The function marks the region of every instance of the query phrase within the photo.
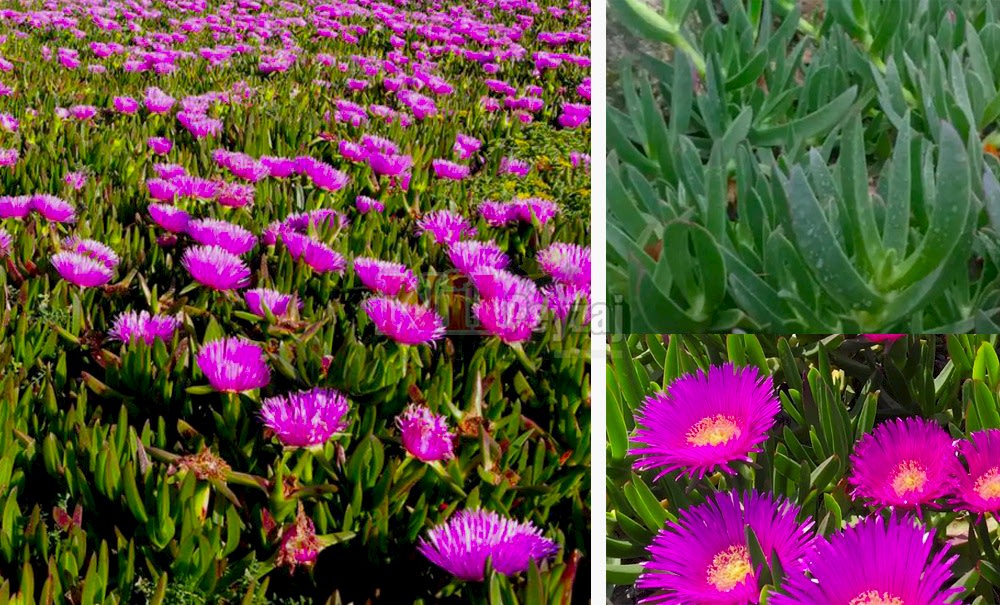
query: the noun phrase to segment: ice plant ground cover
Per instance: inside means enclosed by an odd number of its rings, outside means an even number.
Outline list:
[[[641,41],[609,68],[607,169],[609,297],[629,307],[624,332],[898,332],[919,333],[996,332],[1000,321],[1000,165],[996,127],[1000,102],[1000,3],[974,0],[680,0],[661,4],[635,0],[610,0],[615,15]]]
[[[614,605],[638,603],[743,605],[754,603],[781,605],[943,605],[947,603],[986,605],[1000,601],[1000,407],[1000,360],[996,335],[859,335],[793,336],[715,335],[637,335],[611,338],[608,362],[607,596]]]
[[[567,603],[584,596],[589,533],[589,28],[589,5],[575,0],[485,2],[169,1],[22,0],[0,6],[0,602],[150,603],[407,603]]]

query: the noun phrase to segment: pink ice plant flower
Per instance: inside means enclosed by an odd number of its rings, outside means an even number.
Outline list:
[[[430,344],[444,336],[445,328],[443,319],[430,307],[406,303],[394,298],[382,296],[367,299],[362,304],[362,308],[375,325],[379,332],[402,344]]]
[[[433,563],[461,580],[472,581],[484,581],[487,559],[495,571],[508,576],[527,571],[532,561],[539,562],[558,553],[558,544],[542,536],[541,531],[529,522],[519,522],[491,511],[477,510],[466,510],[455,513],[447,522],[432,529],[418,543],[418,550]]]
[[[257,238],[248,230],[238,225],[219,219],[204,218],[189,221],[187,228],[187,234],[198,243],[209,246],[217,246],[237,256],[250,252],[257,245]]]
[[[56,196],[43,194],[34,196],[31,199],[32,209],[50,222],[61,223],[71,223],[76,221],[75,209],[70,203]]]
[[[933,506],[936,500],[952,494],[955,478],[961,471],[952,440],[947,431],[934,421],[917,418],[898,418],[881,424],[859,440],[851,457],[851,471],[848,477],[853,497],[865,500],[879,507],[888,506],[920,510],[920,506]]]
[[[221,291],[243,288],[249,286],[251,274],[250,270],[238,255],[233,254],[218,246],[196,246],[186,250],[182,257],[181,264],[192,276],[198,282],[212,289]]]
[[[53,255],[51,261],[62,278],[71,283],[84,288],[102,286],[108,283],[113,278],[113,269],[108,267],[103,263],[87,255],[68,251],[64,251]]]
[[[264,399],[261,406],[261,416],[265,424],[278,438],[284,446],[306,448],[322,446],[337,433],[345,430],[348,425],[347,413],[349,409],[348,399],[341,393],[331,389],[317,387],[312,389]]]
[[[185,233],[191,218],[187,212],[175,206],[167,204],[153,203],[148,206],[148,211],[151,217],[156,224],[167,231],[174,233]]]
[[[363,284],[372,291],[389,296],[395,296],[403,292],[411,292],[415,290],[417,285],[417,279],[413,271],[403,264],[366,257],[357,257],[353,262],[355,273]]]
[[[430,233],[436,242],[440,244],[452,245],[460,240],[465,236],[475,236],[475,229],[466,218],[457,213],[446,210],[439,210],[426,213],[417,223],[420,233]]]
[[[445,417],[433,413],[429,408],[411,403],[396,419],[396,425],[400,429],[403,446],[411,455],[424,462],[430,462],[447,460],[453,458],[454,442],[454,436],[450,431]]]
[[[168,343],[181,324],[181,320],[176,316],[151,314],[147,311],[128,311],[120,314],[116,319],[108,335],[110,339],[129,344],[141,341],[148,345],[152,345],[157,338]]]
[[[286,294],[274,290],[262,288],[248,289],[244,294],[244,298],[251,313],[262,317],[266,317],[265,308],[276,317],[281,317],[288,313],[290,305],[294,300],[294,295]]]
[[[590,248],[570,243],[556,242],[538,252],[537,258],[542,270],[559,282],[581,286],[588,286],[591,282],[591,271]]]
[[[102,263],[110,269],[116,268],[120,261],[120,257],[114,250],[105,244],[91,239],[83,239],[76,237],[70,237],[63,241],[62,249],[89,257]]]
[[[510,259],[495,242],[491,241],[466,240],[457,242],[451,245],[448,253],[450,259],[458,271],[467,275],[485,268],[503,269],[509,264]]]
[[[636,459],[633,465],[637,471],[656,470],[656,480],[676,470],[687,475],[701,477],[716,470],[734,474],[733,463],[750,461],[750,454],[758,451],[774,425],[780,406],[771,376],[762,376],[756,367],[738,367],[733,364],[725,364],[682,376],[671,382],[666,391],[647,397],[638,410],[636,420],[638,426],[630,452]]]
[[[203,345],[196,359],[197,365],[208,380],[212,388],[218,392],[237,393],[263,388],[270,382],[270,370],[267,364],[264,352],[256,343],[242,338],[227,337],[211,341]]]
[[[957,447],[965,466],[956,466],[954,470],[957,474],[955,479],[956,493],[953,502],[958,510],[965,510],[980,515],[991,512],[994,516],[1000,513],[1000,429],[990,429],[973,432],[968,439],[957,441]]]

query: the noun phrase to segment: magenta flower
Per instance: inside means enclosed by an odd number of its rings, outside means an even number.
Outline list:
[[[376,297],[365,300],[362,304],[363,310],[374,323],[379,332],[402,344],[421,344],[430,343],[444,336],[445,330],[444,321],[434,310],[429,307],[405,303],[396,299],[387,297]]]
[[[411,156],[392,153],[371,152],[368,158],[368,162],[374,173],[378,175],[393,176],[398,177],[410,169],[413,164],[413,160]]]
[[[203,178],[184,175],[173,178],[169,184],[176,188],[176,194],[181,197],[188,197],[198,199],[209,200],[214,198],[217,194],[221,185],[218,181],[211,180]]]
[[[294,159],[270,156],[261,156],[260,161],[267,169],[270,176],[277,178],[286,178],[295,174],[295,163]]]
[[[960,466],[955,468],[959,472],[955,482],[957,496],[953,501],[959,510],[964,510],[981,515],[988,512],[996,515],[1000,509],[1000,429],[991,429],[972,433],[968,440],[958,441],[958,449],[968,468],[967,472]]]
[[[160,89],[156,87],[149,87],[146,92],[144,101],[147,109],[150,113],[159,114],[164,114],[169,112],[175,104],[175,99],[165,93]]]
[[[139,104],[134,98],[126,96],[117,96],[113,98],[113,104],[116,111],[123,114],[133,114],[138,110]]]
[[[557,242],[538,252],[538,261],[543,271],[553,277],[556,281],[581,286],[588,286],[591,282],[591,271],[590,248],[569,243]]]
[[[411,455],[424,462],[429,462],[452,459],[453,455],[454,443],[454,436],[449,430],[445,417],[435,414],[427,407],[411,404],[403,413],[396,418],[396,425],[400,428],[403,446]]]
[[[514,205],[506,202],[499,202],[491,200],[484,200],[478,207],[479,213],[490,226],[497,227],[505,226],[517,220],[518,220],[517,211]]]
[[[586,305],[584,324],[589,323],[591,318],[590,299],[590,293],[589,286],[582,286],[555,282],[541,289],[548,307],[559,319],[564,320],[568,317],[574,305],[579,302]]]
[[[475,228],[460,214],[446,210],[430,211],[418,220],[418,228],[421,234],[430,232],[437,243],[451,245],[459,241],[464,236],[475,236]]]
[[[33,197],[29,196],[0,196],[0,219],[7,218],[25,218],[33,208]]]
[[[191,274],[194,279],[203,285],[216,290],[227,290],[243,288],[249,286],[251,274],[250,270],[239,257],[219,247],[213,246],[196,246],[186,250],[182,258],[181,264]]]
[[[346,259],[327,245],[310,237],[288,229],[281,234],[282,240],[293,259],[298,260],[302,258],[306,264],[318,273],[331,272],[341,273],[346,267]]]
[[[638,457],[633,465],[636,470],[658,469],[656,480],[675,470],[700,477],[716,469],[733,475],[736,471],[730,465],[737,461],[750,461],[750,453],[759,451],[780,410],[780,405],[770,376],[762,376],[756,367],[738,368],[730,363],[683,376],[673,381],[666,391],[646,398],[636,416],[638,427],[630,453]]]
[[[270,372],[263,350],[256,344],[248,340],[240,338],[229,337],[215,340],[204,344],[196,359],[198,366],[214,390],[221,392],[236,393],[262,388],[270,382]]]
[[[383,212],[385,209],[384,205],[379,201],[367,196],[361,195],[356,197],[355,205],[358,211],[362,214],[366,214],[373,210],[376,212]]]
[[[16,164],[19,158],[19,151],[15,148],[11,148],[7,149],[0,149],[0,167],[8,167]]]
[[[541,321],[541,313],[544,305],[536,289],[534,296],[519,296],[488,298],[473,304],[473,311],[480,325],[489,333],[498,337],[507,344],[512,344],[528,340]]]
[[[119,264],[120,260],[119,256],[109,246],[91,239],[82,239],[75,237],[70,237],[65,240],[62,247],[68,251],[86,256],[95,260],[103,264],[110,269],[114,268]]]
[[[66,174],[64,178],[64,182],[72,187],[73,189],[78,191],[84,187],[86,183],[87,177],[86,173],[81,171],[74,171]]]
[[[954,478],[961,473],[951,438],[937,423],[919,418],[890,420],[880,425],[859,440],[851,457],[852,470],[848,478],[854,498],[864,498],[878,506],[894,506],[908,508],[918,508],[950,494],[954,484]]]
[[[347,174],[334,168],[328,164],[318,161],[313,161],[307,168],[306,174],[317,188],[328,191],[337,191],[343,188],[349,181]]]
[[[167,154],[171,151],[173,144],[168,138],[162,137],[151,137],[146,142],[153,153],[163,155]]]
[[[0,112],[0,129],[10,132],[18,132],[20,124],[19,120],[10,113]]]
[[[108,267],[103,263],[86,255],[72,252],[65,251],[52,255],[51,262],[63,279],[78,286],[85,287],[93,287],[105,285],[112,279],[113,269]]]
[[[37,213],[42,215],[45,219],[54,223],[71,223],[76,221],[76,212],[71,204],[65,200],[52,195],[37,195],[31,198],[31,208]]]
[[[542,225],[546,224],[550,219],[558,213],[558,205],[551,201],[541,198],[523,198],[512,202],[515,216],[523,222],[531,222],[533,216]]]
[[[117,317],[108,336],[111,339],[130,344],[141,341],[148,345],[152,345],[157,338],[165,342],[169,342],[181,324],[180,318],[174,316],[160,315],[152,315],[147,311],[138,312],[130,311],[121,314]]]
[[[477,151],[482,147],[483,142],[476,138],[462,133],[458,133],[452,149],[461,159],[468,159]]]
[[[812,550],[812,519],[800,524],[796,519],[802,511],[793,503],[753,491],[741,495],[735,492],[718,492],[709,496],[705,502],[682,510],[676,521],[670,522],[656,536],[648,548],[652,558],[645,562],[636,587],[658,591],[642,602],[671,603],[692,603],[722,605],[747,605],[758,602],[761,589],[751,558],[747,537],[748,529],[753,532],[770,567],[777,561],[787,577],[805,573],[805,558]]]
[[[74,119],[82,121],[88,120],[94,117],[97,113],[97,108],[90,105],[77,105],[69,108],[69,113]]]
[[[418,550],[433,563],[458,578],[467,581],[484,581],[487,559],[497,572],[508,576],[528,570],[532,560],[539,562],[556,554],[559,548],[556,543],[542,536],[541,531],[529,522],[521,523],[491,511],[475,510],[466,510],[455,513],[447,522],[428,531],[427,536],[419,540]]]
[[[417,285],[417,279],[412,270],[402,264],[370,258],[358,257],[353,260],[355,272],[362,283],[371,290],[389,296],[395,296],[401,292],[411,292],[415,290]]]
[[[178,207],[167,204],[152,203],[148,207],[148,212],[155,223],[160,227],[172,233],[185,233],[191,219],[189,214]]]
[[[241,255],[250,252],[257,243],[257,238],[248,230],[238,225],[219,219],[207,218],[192,220],[188,223],[187,232],[190,237],[200,244],[219,247],[234,255]]]
[[[349,425],[346,416],[349,409],[348,401],[344,395],[334,390],[317,387],[310,390],[264,399],[261,408],[261,417],[268,428],[276,434],[283,445],[287,447],[310,447],[321,446],[337,433],[342,431]]]
[[[187,175],[186,171],[184,167],[178,164],[164,163],[156,163],[153,167],[157,174],[162,179],[168,180]]]
[[[470,280],[482,299],[503,298],[511,298],[515,297],[537,301],[538,297],[538,290],[534,282],[529,279],[516,275],[505,270],[486,266],[469,274]]]
[[[433,159],[432,166],[436,177],[449,180],[462,180],[466,178],[470,175],[470,167],[442,159]]]
[[[252,313],[261,317],[266,317],[265,309],[269,310],[274,317],[280,317],[287,313],[289,305],[294,299],[293,295],[286,294],[273,290],[261,288],[248,290],[243,294],[248,307]]]
[[[953,566],[958,557],[950,557],[947,543],[935,553],[936,538],[910,517],[893,515],[888,521],[871,516],[825,539],[818,539],[815,551],[806,557],[809,574],[788,574],[782,593],[772,593],[769,602],[774,605],[943,605],[952,602],[954,596],[962,591],[962,587],[951,587],[955,580]]]
[[[468,275],[482,269],[489,268],[502,269],[508,265],[510,260],[494,241],[484,242],[476,240],[458,241],[451,245],[449,251],[449,257],[457,269],[461,272]]]
[[[156,178],[146,180],[146,185],[151,198],[166,202],[171,202],[177,197],[178,193],[177,187],[172,182]]]
[[[252,206],[254,202],[255,193],[255,189],[252,184],[230,183],[224,183],[218,188],[216,202],[223,206],[227,207],[236,208]]]
[[[530,172],[531,166],[529,162],[515,158],[503,157],[498,170],[498,175],[503,175],[507,174],[522,178],[526,176]]]

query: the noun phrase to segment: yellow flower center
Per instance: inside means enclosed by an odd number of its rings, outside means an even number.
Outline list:
[[[975,492],[982,498],[986,500],[990,500],[1000,498],[1000,467],[993,467],[977,479],[974,485]]]
[[[913,492],[918,492],[922,490],[928,481],[926,469],[924,465],[914,460],[907,460],[899,464],[895,469],[892,480],[892,487],[897,496],[902,497]]]
[[[710,445],[714,446],[725,443],[741,434],[741,431],[734,418],[717,414],[717,415],[703,418],[691,427],[686,434],[687,442],[692,445],[701,446]]]
[[[728,592],[732,590],[739,584],[743,583],[752,572],[750,557],[747,547],[739,545],[735,545],[718,553],[714,558],[707,572],[707,581],[721,592]]]
[[[887,592],[880,593],[874,589],[860,594],[850,601],[849,605],[905,605],[901,598],[894,596]]]

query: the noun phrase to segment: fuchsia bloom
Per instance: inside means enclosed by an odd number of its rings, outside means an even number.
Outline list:
[[[138,110],[139,104],[134,98],[126,96],[117,96],[113,98],[113,104],[116,111],[125,114],[133,114]]]
[[[490,226],[497,227],[501,227],[518,220],[516,208],[512,204],[504,202],[499,202],[491,200],[485,200],[479,204],[478,209],[479,213]]]
[[[127,344],[131,344],[141,340],[151,346],[157,338],[169,343],[181,323],[180,319],[174,316],[160,315],[152,315],[147,311],[138,312],[129,311],[121,314],[116,319],[108,336],[111,339],[120,341]]]
[[[248,290],[244,293],[244,297],[249,309],[252,313],[261,317],[266,317],[265,309],[269,310],[274,317],[280,317],[287,313],[289,305],[293,300],[293,296],[273,290],[261,288]]]
[[[260,161],[267,169],[270,176],[277,178],[285,178],[291,176],[295,173],[295,163],[294,159],[270,156],[261,156]]]
[[[365,214],[373,210],[376,212],[383,212],[385,209],[384,205],[379,201],[367,196],[361,195],[356,197],[355,205],[360,214]]]
[[[0,219],[7,218],[23,218],[27,216],[33,208],[33,198],[30,196],[0,196]]]
[[[376,292],[390,296],[395,296],[401,292],[411,292],[415,290],[417,285],[417,279],[412,270],[402,264],[370,258],[360,257],[353,260],[355,272],[362,283],[368,288]]]
[[[657,590],[656,594],[644,599],[642,603],[693,603],[719,605],[747,605],[758,602],[761,591],[752,562],[747,537],[747,530],[752,530],[769,565],[773,565],[775,556],[787,576],[797,576],[805,572],[805,559],[812,550],[812,519],[800,524],[795,520],[801,511],[793,503],[754,491],[741,495],[735,492],[718,492],[709,496],[706,502],[682,510],[676,522],[668,522],[648,547],[652,558],[645,563],[637,584],[637,588]]]
[[[862,336],[873,343],[889,345],[906,336],[905,334],[863,334]]]
[[[543,271],[553,277],[556,281],[581,286],[588,286],[591,281],[591,271],[590,248],[568,243],[557,242],[538,252],[538,261]]]
[[[454,455],[454,436],[449,430],[445,417],[435,414],[427,407],[411,404],[403,413],[396,418],[396,425],[400,428],[403,446],[411,455],[424,462],[430,462],[451,459]]]
[[[958,556],[949,557],[949,548],[947,544],[935,553],[935,537],[910,517],[893,515],[887,522],[878,517],[869,517],[825,540],[819,538],[814,552],[807,556],[808,574],[789,574],[783,586],[784,594],[772,593],[769,603],[775,605],[944,605],[963,589],[951,586],[955,580],[953,566]]]
[[[162,228],[173,233],[185,233],[191,219],[189,214],[178,207],[166,204],[153,203],[148,206],[148,212],[155,223]]]
[[[449,258],[458,270],[467,275],[486,268],[502,269],[508,265],[510,260],[494,241],[484,242],[476,240],[458,241],[451,245],[449,251]]]
[[[413,164],[413,160],[411,156],[392,153],[371,152],[368,158],[369,164],[375,174],[389,176],[400,176],[411,168]]]
[[[490,511],[474,510],[464,510],[456,513],[444,524],[429,530],[426,537],[419,540],[418,550],[433,563],[460,579],[468,581],[484,581],[486,562],[489,559],[494,570],[508,576],[528,570],[532,560],[539,562],[557,553],[559,545],[541,535],[541,531],[529,522],[521,523]]]
[[[319,552],[323,547],[315,532],[315,526],[312,520],[305,514],[303,505],[300,500],[295,523],[282,530],[281,543],[275,560],[277,565],[289,567],[292,572],[300,565],[307,567],[313,565],[318,557]]]
[[[470,167],[442,159],[436,159],[432,161],[432,167],[436,177],[451,180],[462,180],[466,178],[470,175]]]
[[[191,274],[194,279],[203,285],[216,290],[227,290],[243,288],[250,284],[251,271],[239,257],[217,246],[196,246],[186,250],[182,258],[181,264]]]
[[[459,155],[460,159],[468,159],[477,151],[482,147],[483,142],[476,138],[459,132],[456,136],[456,140],[453,146],[453,152]]]
[[[343,256],[325,244],[305,235],[287,229],[282,235],[282,240],[293,259],[297,260],[301,259],[315,271],[320,273],[329,272],[342,272],[346,267],[346,261]]]
[[[437,243],[451,245],[457,242],[464,236],[474,236],[476,232],[474,227],[461,214],[445,210],[439,210],[426,213],[418,222],[418,228],[421,234],[430,232]]]
[[[499,175],[509,174],[521,178],[525,177],[530,172],[531,164],[526,161],[514,158],[504,157],[501,161],[498,171]]]
[[[315,160],[306,166],[305,173],[315,186],[326,191],[337,191],[341,189],[348,183],[349,179],[346,173],[336,169],[326,163]]]
[[[69,108],[69,114],[75,119],[82,121],[91,119],[96,115],[97,111],[96,107],[89,105],[77,105]]]
[[[758,452],[780,411],[780,405],[770,376],[762,376],[756,367],[738,368],[731,363],[683,376],[673,381],[666,391],[646,398],[636,416],[638,427],[630,454],[637,456],[634,467],[638,471],[657,469],[656,480],[675,470],[700,477],[715,470],[735,474],[731,464],[737,461],[750,461],[750,452]]]
[[[478,302],[473,305],[474,314],[483,328],[506,343],[513,344],[530,339],[533,332],[541,322],[541,315],[543,304],[540,294],[536,290],[533,296],[516,295],[509,297],[488,298]]]
[[[253,206],[255,194],[255,189],[252,184],[230,183],[222,183],[219,188],[217,194],[216,202],[223,206],[235,208]]]
[[[84,187],[86,183],[87,177],[86,173],[81,171],[76,171],[67,173],[64,178],[64,182],[72,187],[73,189],[78,191]]]
[[[19,120],[10,113],[0,112],[0,129],[10,132],[17,132],[20,124]]]
[[[961,466],[957,467],[956,487],[957,497],[953,500],[960,510],[964,510],[981,515],[988,512],[996,515],[1000,509],[1000,429],[991,429],[972,433],[968,440],[962,440],[957,443],[959,452],[966,463],[967,473]]]
[[[558,213],[558,205],[551,201],[541,198],[524,198],[512,201],[514,215],[523,222],[531,222],[533,217],[537,220],[539,224],[544,225],[553,217]]]
[[[184,167],[178,164],[162,163],[156,163],[153,167],[157,174],[162,179],[168,180],[187,175],[186,171]]]
[[[15,165],[19,158],[19,151],[13,147],[9,149],[0,149],[0,167],[7,167]]]
[[[150,113],[159,114],[164,114],[169,112],[175,104],[175,99],[165,93],[160,89],[156,87],[147,88],[144,102],[147,109]]]
[[[535,300],[538,293],[537,286],[529,279],[516,275],[505,270],[491,267],[482,267],[469,274],[471,282],[483,299],[519,297]]]
[[[310,447],[321,446],[337,433],[342,431],[349,425],[346,416],[349,409],[348,401],[344,395],[334,390],[317,387],[310,390],[264,399],[261,408],[261,416],[266,426],[276,434],[283,445],[287,447]]]
[[[178,193],[177,187],[170,181],[154,178],[146,181],[146,185],[150,195],[154,199],[167,202],[171,202],[177,197]]]
[[[564,320],[568,317],[573,307],[578,301],[586,304],[586,311],[583,323],[590,323],[590,292],[588,287],[556,282],[543,288],[542,292],[548,307],[559,319]]]
[[[192,220],[188,223],[187,234],[198,243],[208,246],[217,246],[235,255],[241,255],[250,252],[257,243],[257,238],[248,230],[238,225],[219,219],[207,218]]]
[[[173,144],[168,138],[162,137],[152,137],[148,139],[147,144],[153,153],[163,155],[167,154],[171,151]]]
[[[50,195],[36,195],[31,198],[32,209],[37,212],[49,221],[59,223],[70,223],[76,221],[75,211],[72,205],[63,199]]]
[[[81,287],[93,287],[105,285],[112,279],[113,270],[104,263],[94,259],[87,255],[65,251],[53,255],[50,260],[63,279]]]
[[[91,239],[82,239],[75,237],[69,237],[63,243],[63,248],[71,252],[89,257],[103,264],[109,269],[113,269],[119,264],[120,260],[119,256],[109,246]]]
[[[427,344],[441,338],[445,332],[444,320],[430,307],[405,303],[394,298],[384,297],[376,297],[365,300],[362,304],[362,308],[375,325],[379,332],[402,344]]]
[[[863,498],[878,506],[893,506],[917,509],[951,493],[955,478],[962,472],[955,455],[952,440],[948,433],[935,422],[918,418],[891,420],[880,425],[859,440],[851,457],[852,471],[848,478],[855,498]]]
[[[270,382],[270,371],[263,351],[257,344],[242,338],[229,337],[215,340],[204,344],[196,359],[198,365],[214,390],[221,392],[237,393],[262,388]]]

